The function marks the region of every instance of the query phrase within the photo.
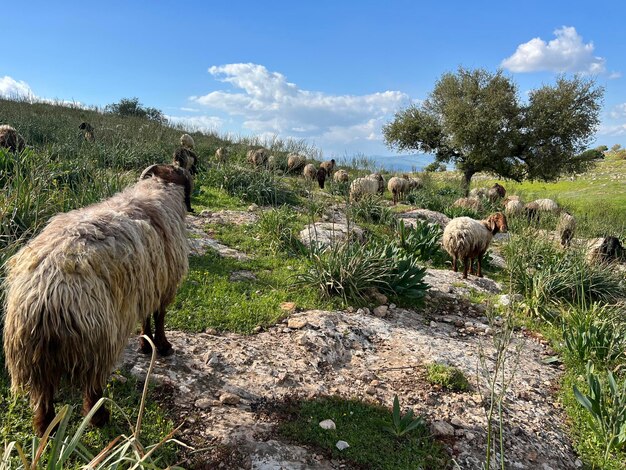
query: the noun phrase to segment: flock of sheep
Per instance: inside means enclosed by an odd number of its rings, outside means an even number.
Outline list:
[[[134,185],[100,203],[54,216],[43,230],[7,261],[4,349],[13,391],[28,390],[34,414],[33,426],[41,437],[54,419],[54,394],[64,379],[83,390],[83,410],[86,415],[102,396],[103,388],[127,341],[139,322],[143,333],[151,338],[161,356],[171,354],[172,348],[165,335],[164,322],[166,310],[188,270],[188,245],[185,222],[186,213],[192,211],[190,198],[199,164],[192,137],[184,133],[170,165],[158,164],[146,168]],[[506,191],[497,183],[493,188],[478,190],[454,204],[479,209],[483,199],[504,202],[504,213],[498,212],[481,221],[465,217],[455,218],[445,226],[442,245],[452,258],[455,273],[461,260],[464,264],[463,278],[474,272],[473,265],[477,262],[476,275],[482,276],[481,259],[495,234],[508,230],[506,214],[525,213],[535,219],[541,211],[559,211],[555,202],[543,199],[525,205],[517,198],[504,199]],[[375,173],[353,180],[350,185],[350,200],[357,201],[365,195],[383,194],[386,188],[391,192],[394,205],[410,191],[423,185],[419,178],[391,177],[386,185],[383,175]],[[335,160],[322,162],[318,168],[301,155],[291,154],[287,161],[288,173],[300,173],[309,180],[317,180],[322,189],[328,176],[336,182],[348,183],[350,175],[344,170],[335,170]],[[24,140],[11,126],[0,126],[0,145],[18,152],[24,148]],[[248,162],[255,166],[275,165],[267,149],[251,149],[247,155]],[[574,218],[563,211],[559,227],[563,243],[569,243],[575,228]],[[92,424],[101,425],[109,420],[109,411],[101,406],[92,418]],[[83,122],[80,127],[87,141],[95,138],[92,125]],[[226,148],[219,148],[214,155],[219,164],[225,163],[228,155]],[[142,338],[139,351],[150,353],[151,345]],[[154,336],[151,322],[154,318]]]

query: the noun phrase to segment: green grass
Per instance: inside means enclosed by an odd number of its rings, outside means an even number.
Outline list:
[[[462,371],[454,367],[443,364],[435,363],[430,363],[426,369],[426,380],[433,385],[438,385],[447,391],[456,392],[464,392],[470,390],[470,385],[468,380],[465,376]]]
[[[332,397],[299,402],[290,405],[289,418],[279,426],[279,433],[296,442],[314,446],[335,458],[340,458],[367,468],[385,470],[432,469],[443,469],[449,467],[449,460],[441,445],[433,440],[425,426],[421,426],[398,439],[384,428],[391,425],[391,411],[382,407],[357,401]],[[336,425],[336,430],[324,430],[318,424],[325,419],[332,419]],[[345,440],[351,446],[341,452],[335,447],[338,440]]]

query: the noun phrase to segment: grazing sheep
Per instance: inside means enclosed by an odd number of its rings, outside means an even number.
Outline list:
[[[197,175],[198,156],[192,149],[184,147],[180,147],[176,149],[173,155],[173,164],[181,167],[188,171],[193,175]]]
[[[184,200],[188,212],[194,212],[194,211],[191,205],[191,195],[193,191],[193,179],[189,171],[177,165],[159,164],[155,164],[144,169],[139,178],[140,181],[152,177],[161,178],[162,180],[177,184],[184,187]]]
[[[422,188],[423,184],[422,180],[420,178],[414,177],[409,177],[409,191],[413,191],[413,190]]]
[[[261,166],[266,166],[268,160],[269,154],[267,150],[263,148],[259,148],[257,149],[252,149],[248,151],[247,156],[247,161],[251,164],[256,167]]]
[[[506,198],[510,200],[505,202],[504,207],[505,214],[510,216],[514,215],[518,215],[522,213],[524,209],[524,204],[518,199]]]
[[[486,198],[489,190],[490,189],[482,187],[480,188],[476,188],[472,189],[469,193],[469,197],[478,198]]]
[[[316,177],[320,188],[324,190],[325,181],[327,176],[327,172],[324,168],[320,166],[320,167],[317,171]]]
[[[568,212],[564,211],[561,215],[559,221],[557,225],[557,231],[559,235],[561,244],[564,247],[569,247],[575,231],[576,225],[576,221],[574,217]]]
[[[225,164],[228,156],[228,152],[227,148],[223,147],[219,147],[216,151],[215,154],[215,158],[217,162],[221,165]]]
[[[194,140],[190,135],[185,133],[186,134],[181,135],[180,140],[180,144],[181,146],[189,149],[193,149],[195,146]]]
[[[357,178],[353,180],[350,186],[350,200],[354,202],[358,201],[364,196],[368,194],[376,195],[379,191],[380,180],[376,178],[371,176]]]
[[[317,175],[317,170],[313,164],[309,163],[310,164],[306,164],[303,170],[303,175],[305,179],[312,180],[316,179]]]
[[[609,236],[591,240],[588,245],[587,260],[590,262],[609,262],[620,259],[624,256],[625,250],[618,238],[613,236]]]
[[[403,177],[395,177],[390,178],[387,186],[388,190],[392,193],[393,204],[396,205],[399,200],[409,189],[409,180]]]
[[[16,129],[9,125],[0,125],[0,147],[9,149],[12,152],[20,152],[24,150],[25,146],[25,141],[22,136],[18,133]]]
[[[95,141],[94,130],[93,126],[86,122],[82,122],[79,126],[79,129],[83,131],[84,139],[89,142],[91,142]]]
[[[444,248],[450,255],[453,261],[453,271],[457,273],[457,264],[459,259],[463,260],[464,266],[463,278],[467,279],[468,269],[473,275],[473,260],[477,258],[478,264],[478,269],[477,273],[478,277],[482,277],[481,259],[488,247],[494,235],[499,232],[506,232],[508,229],[505,215],[501,213],[496,213],[491,215],[485,220],[478,221],[468,217],[460,217],[452,219],[447,225],[444,230],[442,243]]]
[[[108,377],[119,359],[130,335],[141,322],[143,333],[151,337],[151,314],[155,321],[154,344],[161,355],[171,354],[172,348],[165,335],[164,320],[166,308],[173,299],[179,284],[188,269],[188,246],[185,223],[184,187],[179,184],[180,170],[172,168],[170,172],[139,181],[125,190],[100,203],[54,216],[41,232],[8,261],[6,282],[6,312],[4,332],[4,351],[13,391],[25,390],[29,392],[34,415],[33,424],[38,435],[42,436],[55,416],[53,398],[62,382],[83,389],[83,413],[88,413],[101,396]],[[92,418],[92,424],[100,426],[109,420],[109,411],[101,406]],[[150,344],[141,339],[141,352],[150,352]]]
[[[288,172],[296,172],[301,170],[305,166],[306,162],[306,157],[296,154],[289,154],[287,161],[287,168]]]
[[[378,181],[378,188],[377,193],[381,195],[384,194],[385,186],[385,180],[383,176],[379,173],[376,172],[369,175],[368,178],[370,178],[374,179]]]
[[[534,201],[537,205],[538,210],[544,212],[549,212],[556,213],[559,211],[559,207],[557,203],[554,201],[550,199],[539,199],[535,201]]]
[[[349,181],[349,175],[346,170],[340,169],[335,172],[333,176],[333,179],[336,183],[347,182]]]
[[[482,204],[479,198],[467,197],[465,198],[460,198],[456,200],[453,204],[454,207],[460,207],[472,210],[477,212],[482,210]]]
[[[332,175],[335,167],[336,163],[334,159],[329,160],[331,161],[325,161],[320,164],[320,167],[325,169],[328,176]]]
[[[504,198],[506,194],[506,191],[504,187],[497,183],[495,183],[494,186],[487,191],[487,197],[491,202],[495,202],[499,199]]]

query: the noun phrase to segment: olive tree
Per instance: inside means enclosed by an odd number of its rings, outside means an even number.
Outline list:
[[[419,105],[413,105],[397,113],[393,121],[382,127],[387,146],[403,151],[412,150],[434,154],[437,162],[453,162],[462,174],[467,189],[474,174],[481,171],[489,172],[518,181],[525,179],[551,181],[564,174],[583,171],[591,165],[593,159],[582,153],[591,142],[598,123],[603,91],[592,79],[558,77],[554,85],[546,85],[530,92],[526,102],[520,100],[516,84],[501,72],[491,73],[483,69],[469,70],[460,67],[457,72],[443,74],[426,100]]]

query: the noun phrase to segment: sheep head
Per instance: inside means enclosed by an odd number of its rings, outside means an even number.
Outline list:
[[[500,232],[505,233],[508,231],[508,227],[506,217],[502,212],[498,212],[491,215],[486,219],[485,224],[486,228],[493,234]]]
[[[155,164],[145,169],[141,174],[140,179],[146,179],[150,177],[156,177],[166,182],[180,185],[184,187],[185,204],[188,212],[194,212],[190,201],[191,193],[193,189],[193,182],[192,177],[189,171],[179,166],[168,164]]]

